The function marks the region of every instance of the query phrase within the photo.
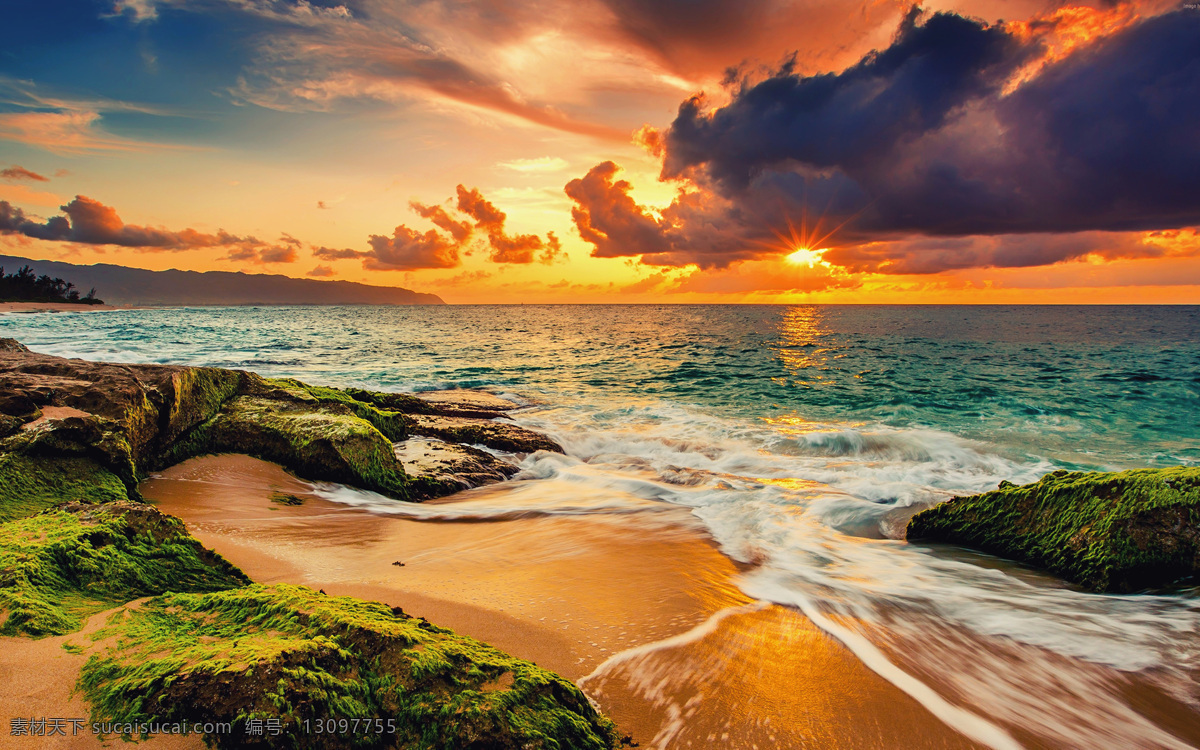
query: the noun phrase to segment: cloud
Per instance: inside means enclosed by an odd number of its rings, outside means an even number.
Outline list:
[[[124,138],[107,132],[103,126],[104,113],[130,113],[159,116],[173,114],[159,108],[111,99],[72,99],[45,93],[28,81],[20,81],[0,75],[0,105],[8,111],[0,112],[0,141],[11,141],[41,148],[56,154],[70,156],[109,152],[128,153],[186,148],[181,146]]]
[[[14,166],[0,170],[0,179],[15,181],[25,180],[47,182],[49,178],[19,166],[15,165]]]
[[[221,230],[214,234],[204,233],[189,228],[181,231],[126,224],[121,220],[115,209],[85,196],[78,196],[60,208],[67,216],[54,216],[44,221],[38,221],[25,215],[23,211],[0,199],[0,234],[16,234],[36,239],[68,242],[98,246],[111,245],[134,248],[145,251],[176,251],[220,247],[229,248],[229,259],[259,262],[292,262],[300,242],[286,235],[275,246],[251,236],[237,236]]]
[[[373,270],[409,270],[457,267],[460,263],[458,243],[434,230],[421,233],[404,225],[398,225],[391,237],[376,235],[369,236],[370,251],[362,254],[364,267]]]
[[[484,198],[478,189],[467,190],[461,183],[457,188],[457,209],[475,220],[474,229],[486,233],[490,260],[499,263],[528,264],[536,259],[546,263],[552,263],[561,252],[561,244],[553,232],[548,232],[545,241],[537,235],[528,234],[510,235],[505,231],[506,214]]]
[[[907,15],[891,45],[839,73],[804,76],[788,64],[764,79],[735,82],[728,105],[712,109],[701,95],[685,100],[670,128],[641,139],[661,149],[664,177],[686,188],[672,204],[656,212],[632,202],[629,184],[612,179],[617,167],[608,161],[567,186],[578,231],[600,257],[639,255],[648,263],[721,267],[750,258],[778,255],[822,239],[837,246],[825,258],[851,267],[906,274],[966,267],[1040,265],[1104,250],[1102,238],[1120,258],[1141,251],[1136,240],[1091,235],[1200,225],[1200,143],[1193,126],[1200,116],[1200,13],[1183,10],[1132,22],[1103,15],[1125,11],[1094,11],[1086,18],[1099,35],[1077,37],[1070,49],[1048,42],[1047,33],[1072,34],[1059,15],[1035,35],[1027,25],[991,25],[945,12],[923,18],[916,9]]]
[[[363,257],[365,253],[351,249],[337,249],[322,246],[313,248],[313,256],[324,260],[333,260],[354,259]]]
[[[438,17],[438,2],[419,9],[376,2],[357,3],[362,12],[316,13],[300,17],[280,12],[283,3],[239,3],[233,7],[254,16],[254,24],[263,26],[262,43],[253,66],[247,69],[230,92],[236,99],[279,110],[328,110],[345,101],[374,101],[390,103],[409,98],[432,98],[510,116],[547,128],[621,142],[629,136],[625,129],[583,119],[552,102],[542,101],[522,91],[520,77],[504,77],[492,71],[497,60],[472,60],[474,45],[452,44],[454,38],[463,36],[462,29],[438,28],[448,20]],[[512,32],[523,36],[530,29],[492,28],[490,47]],[[454,32],[435,41],[425,35]]]
[[[743,0],[737,3],[726,0],[601,0],[612,14],[617,33],[652,56],[661,64],[678,74],[689,76],[712,76],[748,60],[777,60],[790,50],[805,50],[805,66],[837,67],[842,56],[853,51],[881,23],[893,17],[903,3],[853,3],[813,0]]]
[[[593,257],[640,257],[642,262],[653,265],[674,266],[697,264],[703,267],[718,267],[759,256],[769,235],[739,222],[729,206],[714,207],[714,203],[723,203],[719,197],[698,192],[682,193],[656,217],[647,207],[639,206],[629,193],[632,187],[628,181],[615,179],[620,167],[609,160],[594,167],[584,176],[565,185],[565,193],[577,204],[572,210],[572,217],[582,238],[594,246]]]
[[[414,201],[410,203],[410,207],[421,216],[429,220],[440,228],[448,232],[456,242],[463,243],[470,237],[473,231],[472,224],[468,221],[462,221],[452,218],[441,206],[433,205],[427,206]],[[458,190],[463,190],[461,185]]]
[[[453,215],[441,205],[427,205],[413,200],[409,208],[438,227],[421,233],[403,224],[396,227],[391,236],[371,235],[368,241],[371,249],[363,251],[318,247],[313,250],[314,257],[325,260],[362,259],[364,267],[375,270],[408,270],[450,268],[460,266],[461,256],[479,248],[487,252],[489,261],[502,264],[552,263],[562,255],[561,243],[553,232],[547,232],[545,238],[534,234],[510,235],[506,230],[507,215],[484,197],[478,189],[468,189],[461,184],[456,187],[457,201],[453,210],[462,216]]]
[[[319,278],[325,278],[334,276],[335,272],[329,265],[319,265],[307,272],[307,276]]]
[[[42,148],[53,153],[63,155],[77,155],[98,152],[137,152],[162,147],[121,138],[104,133],[98,126],[101,115],[93,111],[68,111],[64,112],[20,112],[0,114],[0,140],[12,141]]]
[[[806,293],[837,289],[855,288],[861,285],[861,278],[824,264],[804,266],[768,261],[752,261],[718,271],[696,271],[679,279],[676,283],[665,291],[672,293],[696,293],[743,294],[752,292],[773,293]]]
[[[491,272],[483,271],[479,271],[463,272],[447,278],[433,280],[424,283],[427,286],[460,289],[466,285],[481,282],[493,276]]]
[[[287,234],[283,234],[277,244],[273,245],[261,242],[254,238],[240,238],[238,242],[232,245],[224,259],[249,262],[256,264],[291,263],[298,259],[298,252],[303,246],[302,242]]]
[[[1152,232],[1093,232],[984,235],[961,237],[928,237],[870,243],[830,249],[824,253],[823,259],[851,271],[897,274],[928,274],[951,270],[974,268],[1019,268],[1040,266],[1088,258],[1108,260],[1200,256],[1200,242],[1195,229]]]
[[[460,243],[432,229],[423,233],[400,224],[394,230],[391,236],[372,235],[367,239],[371,250],[362,251],[321,247],[314,248],[313,255],[322,260],[361,259],[364,267],[371,270],[413,270],[457,267],[460,263]]]

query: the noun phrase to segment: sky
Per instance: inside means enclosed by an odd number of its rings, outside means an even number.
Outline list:
[[[161,269],[228,270],[356,281],[436,293],[450,303],[1200,303],[1200,3],[1143,1],[940,0],[923,5],[877,0],[9,0],[0,59],[0,252],[34,258]]]

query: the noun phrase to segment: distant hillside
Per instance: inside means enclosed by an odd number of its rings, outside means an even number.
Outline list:
[[[95,288],[97,295],[110,305],[145,305],[168,306],[201,305],[300,305],[374,304],[383,305],[446,304],[438,296],[396,287],[374,286],[352,282],[298,279],[277,275],[214,271],[202,272],[173,270],[151,271],[109,264],[81,265],[0,255],[0,265],[9,271],[28,264],[36,274],[68,279],[81,289]]]

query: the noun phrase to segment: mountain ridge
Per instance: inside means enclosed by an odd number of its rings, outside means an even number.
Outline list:
[[[37,273],[63,278],[83,290],[95,287],[100,298],[110,305],[153,306],[224,305],[333,305],[356,304],[387,305],[446,304],[439,296],[398,287],[378,286],[339,280],[298,279],[278,274],[248,274],[243,272],[166,270],[154,271],[112,264],[74,264],[61,261],[37,260],[16,256],[0,255],[0,266],[10,272],[27,264]]]

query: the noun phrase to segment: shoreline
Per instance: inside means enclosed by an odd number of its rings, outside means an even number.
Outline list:
[[[11,313],[16,314],[49,312],[53,313],[62,312],[78,312],[107,311],[136,309],[130,306],[117,306],[105,304],[91,305],[61,302],[0,302],[0,313]]]
[[[296,584],[385,603],[477,639],[575,680],[620,728],[645,747],[703,745],[705,737],[727,735],[727,746],[801,746],[967,748],[976,746],[874,672],[794,609],[753,601],[738,590],[734,579],[745,569],[725,557],[685,511],[624,516],[525,517],[485,521],[422,521],[373,514],[314,496],[309,486],[276,466],[244,456],[226,455],[189,459],[143,482],[143,494],[162,511],[181,518],[195,537],[260,582]],[[438,504],[500,503],[518,481],[463,492]],[[270,501],[272,493],[287,493],[303,500],[298,506]]]

